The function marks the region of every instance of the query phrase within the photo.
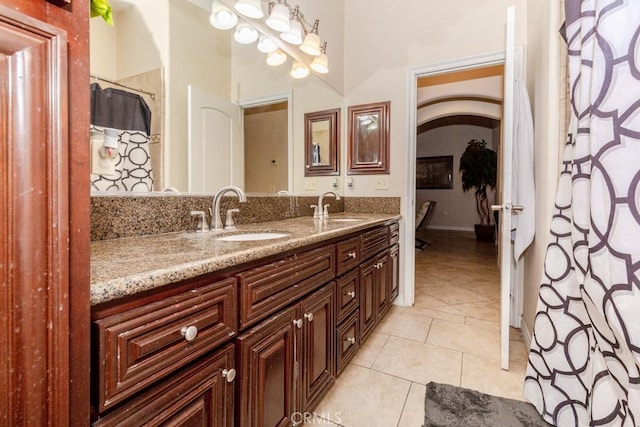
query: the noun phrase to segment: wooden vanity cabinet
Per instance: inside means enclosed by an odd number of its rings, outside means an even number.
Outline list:
[[[234,427],[235,365],[234,344],[229,344],[216,351],[213,355],[203,358],[154,387],[147,392],[129,401],[95,422],[93,427],[127,426],[136,427],[142,425],[199,426],[222,427]]]
[[[399,244],[395,243],[389,250],[389,259],[390,263],[389,268],[389,296],[390,302],[394,300],[399,294]]]
[[[238,411],[239,426],[291,426],[294,413],[308,410],[316,404],[333,382],[335,376],[334,325],[335,299],[334,290],[335,282],[331,283],[306,297],[300,302],[284,310],[255,326],[237,338],[239,374],[241,378]]]

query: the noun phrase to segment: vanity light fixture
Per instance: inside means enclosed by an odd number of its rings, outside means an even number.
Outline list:
[[[329,72],[328,63],[328,58],[326,52],[327,42],[324,42],[322,46],[320,55],[316,56],[310,65],[311,69],[320,74],[326,74]]]
[[[270,53],[278,49],[278,47],[272,39],[264,35],[260,35],[257,47],[260,52],[266,53]]]
[[[233,28],[237,24],[238,20],[238,16],[232,11],[218,0],[213,0],[211,8],[210,22],[213,27],[218,29],[225,30]]]
[[[234,9],[239,13],[244,16],[255,19],[261,19],[264,15],[262,7],[261,0],[237,0],[234,5]]]
[[[319,21],[320,20],[316,19],[312,28],[306,35],[303,42],[300,46],[300,50],[310,55],[315,56],[319,56],[321,53],[320,43],[320,39],[318,35],[318,29]]]
[[[289,31],[280,33],[280,38],[289,43],[295,45],[301,45],[303,42],[304,29],[300,17],[299,10],[299,6],[296,6],[290,20],[290,27]]]
[[[293,78],[297,79],[301,79],[307,77],[309,74],[309,68],[304,64],[298,61],[294,61],[290,74]]]
[[[274,3],[270,4],[270,13],[269,17],[265,20],[266,25],[272,29],[279,32],[285,32],[289,31],[290,27],[290,8],[286,1],[278,0],[278,3]]]
[[[241,44],[250,44],[254,42],[258,39],[259,35],[257,30],[247,23],[242,23],[238,24],[234,33],[234,40]]]
[[[287,56],[282,50],[278,49],[274,50],[276,51],[271,52],[267,55],[267,59],[266,61],[268,65],[273,66],[278,66],[283,64],[287,60]]]

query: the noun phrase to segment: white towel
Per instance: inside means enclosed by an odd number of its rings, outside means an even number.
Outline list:
[[[529,98],[525,84],[517,79],[514,89],[514,120],[513,153],[512,200],[512,205],[522,205],[524,210],[512,216],[512,238],[514,242],[514,257],[516,264],[522,254],[533,240],[535,233],[535,195],[534,172],[534,145],[533,122]]]

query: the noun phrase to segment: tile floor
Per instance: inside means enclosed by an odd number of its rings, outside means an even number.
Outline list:
[[[500,366],[499,315],[499,282],[493,243],[476,242],[473,233],[429,230],[427,236],[432,244],[424,250],[416,252],[416,297],[414,307],[392,307],[316,409],[314,417],[307,425],[322,425],[352,427],[420,427],[424,421],[424,406],[425,384],[432,381],[457,385],[491,394],[523,400],[522,387],[526,363],[527,351],[519,330],[511,329],[510,356],[510,371],[503,371]]]

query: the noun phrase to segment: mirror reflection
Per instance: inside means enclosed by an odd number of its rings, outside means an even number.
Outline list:
[[[314,74],[302,80],[294,80],[289,76],[290,61],[279,67],[269,67],[255,45],[239,45],[232,41],[232,33],[214,29],[209,22],[209,11],[193,3],[205,3],[208,9],[211,2],[163,0],[112,0],[115,26],[111,27],[100,19],[91,19],[91,67],[92,81],[104,88],[110,87],[140,95],[151,109],[151,128],[148,148],[151,164],[154,192],[169,188],[179,191],[216,191],[198,188],[192,175],[196,169],[224,171],[224,182],[210,184],[216,189],[229,184],[241,186],[251,192],[304,191],[305,152],[303,117],[306,112],[340,107],[344,104],[343,96]],[[189,148],[198,133],[194,126],[195,118],[207,117],[213,110],[210,103],[199,104],[188,93],[203,93],[232,105],[237,111],[237,118],[228,118],[227,128],[235,139],[223,149],[211,150],[209,134],[201,135],[200,145],[209,149],[199,151]],[[286,130],[279,129],[275,138],[284,142],[267,155],[259,155],[256,147],[273,146],[265,138],[274,122],[266,121],[268,127],[263,132],[254,126],[249,131],[244,125],[256,117],[248,108],[274,104],[273,97],[292,100],[280,113],[287,116]],[[260,170],[270,172],[270,181],[255,176]],[[207,131],[215,126],[204,123],[199,129]]]
[[[305,125],[305,155],[306,161],[305,172],[305,176],[326,176],[339,175],[339,137],[340,127],[339,123],[340,109],[333,109],[323,111],[308,113],[304,115]]]

